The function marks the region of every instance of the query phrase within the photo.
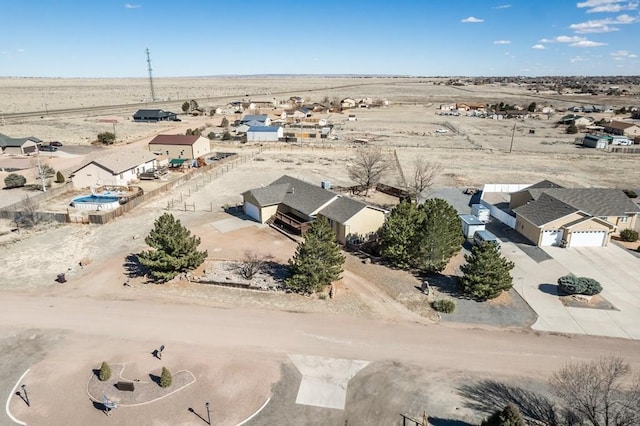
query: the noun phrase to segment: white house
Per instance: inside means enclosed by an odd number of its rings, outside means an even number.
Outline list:
[[[355,108],[357,104],[356,100],[352,98],[346,98],[341,100],[341,106],[343,109],[350,108]]]
[[[86,162],[79,168],[74,171],[70,175],[75,188],[84,188],[105,185],[116,185],[127,186],[133,181],[138,179],[138,175],[144,172],[152,170],[156,167],[156,155],[151,152],[145,150],[134,148],[115,148],[104,153],[94,154],[93,159]]]
[[[250,127],[246,133],[247,137],[247,142],[273,142],[277,141],[284,136],[284,131],[282,127],[278,126],[256,126],[254,127]]]

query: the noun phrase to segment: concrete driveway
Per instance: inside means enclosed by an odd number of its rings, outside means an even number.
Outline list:
[[[514,278],[514,287],[536,312],[539,318],[531,328],[544,331],[640,339],[640,328],[636,327],[640,320],[640,275],[636,273],[640,261],[625,250],[612,244],[607,247],[590,247],[562,249],[555,247],[543,248],[553,258],[538,263],[512,243],[506,242],[501,245],[503,254],[516,264],[512,274]],[[580,276],[591,277],[599,281],[603,287],[602,296],[619,310],[609,310],[569,307],[563,305],[558,298],[556,284],[557,278],[570,272]]]

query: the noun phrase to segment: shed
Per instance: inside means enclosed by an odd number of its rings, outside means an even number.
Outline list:
[[[250,126],[246,133],[247,137],[247,142],[272,142],[277,141],[284,136],[283,128],[278,126]]]
[[[485,230],[485,224],[477,217],[473,215],[460,215],[461,222],[462,226],[462,231],[466,239],[472,239],[476,231]]]
[[[582,145],[585,147],[600,149],[605,149],[609,143],[610,137],[605,135],[586,134],[582,141]]]
[[[490,209],[485,206],[481,204],[472,204],[471,209],[471,214],[477,217],[481,222],[486,223],[490,221]]]

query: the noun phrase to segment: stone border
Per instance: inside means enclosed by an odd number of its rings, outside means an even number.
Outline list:
[[[19,420],[14,417],[11,413],[9,408],[10,402],[16,391],[16,390],[26,375],[29,373],[30,369],[27,369],[18,380],[12,389],[12,390],[7,400],[6,405],[6,413],[11,420],[16,423],[24,426],[28,425],[26,423]]]
[[[144,402],[132,404],[128,404],[118,403],[118,407],[135,407],[150,404],[156,402],[182,390],[196,382],[196,379],[193,373],[188,370],[181,370],[171,375],[174,376],[180,373],[187,373],[191,376],[193,380],[179,388],[175,389],[168,393],[159,397]],[[87,383],[86,390],[88,396],[91,401],[99,403],[102,403],[102,400],[95,397],[89,392],[89,387],[91,380],[95,378],[95,373],[92,372]],[[125,378],[121,375],[125,371],[126,365],[123,363],[113,363],[112,365],[121,365],[122,369],[118,375],[119,379],[133,381]],[[141,381],[133,383],[136,383],[150,384],[152,382],[144,382]]]

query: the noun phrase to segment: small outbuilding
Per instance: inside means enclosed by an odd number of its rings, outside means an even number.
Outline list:
[[[471,214],[477,217],[481,222],[486,223],[490,221],[490,209],[485,206],[481,204],[472,204],[471,209]]]
[[[246,134],[247,138],[247,142],[276,142],[280,138],[284,137],[284,131],[282,127],[278,126],[252,126],[247,130]]]

